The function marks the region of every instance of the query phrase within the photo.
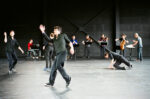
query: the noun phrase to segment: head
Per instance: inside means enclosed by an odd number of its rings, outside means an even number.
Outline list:
[[[72,38],[74,41],[76,39],[75,35],[73,35]]]
[[[134,36],[136,38],[140,37],[139,36],[138,33],[135,33]]]
[[[126,35],[124,34],[122,34],[122,38],[125,39],[126,37]]]
[[[50,37],[54,37],[54,33],[50,33]]]
[[[107,53],[106,52],[104,56],[106,60],[107,59],[109,58],[109,54]]]
[[[105,35],[103,34],[100,36],[103,38],[105,38]]]
[[[90,38],[89,35],[86,35],[86,39],[89,39]]]
[[[33,43],[33,40],[31,38],[29,42],[32,43]]]
[[[10,32],[10,36],[13,37],[14,37],[15,33],[14,30],[11,30]]]
[[[59,26],[54,26],[54,35],[57,35],[61,33],[62,32],[62,28]]]

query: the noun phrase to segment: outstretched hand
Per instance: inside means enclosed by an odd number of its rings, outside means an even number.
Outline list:
[[[39,27],[40,31],[43,33],[45,33],[45,26],[41,24]]]

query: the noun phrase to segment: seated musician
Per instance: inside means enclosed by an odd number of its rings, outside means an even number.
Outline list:
[[[109,68],[114,69],[122,70],[131,69],[132,67],[131,63],[123,56],[109,50],[110,49],[105,48],[105,49],[107,53],[106,52],[105,57],[106,59],[111,58],[111,65],[110,63]],[[121,67],[120,64],[123,63],[127,66],[128,66],[128,68],[124,67]]]
[[[100,57],[103,58],[104,58],[105,49],[106,45],[107,47],[108,37],[106,37],[103,33],[98,41],[100,44]]]
[[[123,35],[122,33],[121,38],[118,38],[114,41],[120,41],[120,54],[124,56],[125,56],[125,47],[126,43],[130,43],[129,42],[126,38],[127,37],[124,33]]]
[[[93,41],[88,34],[87,36],[86,34],[86,40],[81,42],[83,43],[81,44],[85,45],[84,53],[84,57],[89,58],[90,58],[90,51],[91,45]]]
[[[32,49],[33,43],[33,39],[30,39],[30,40],[28,44],[28,50],[29,54],[31,51],[32,54],[32,58],[35,58],[36,52]],[[31,54],[30,54],[30,55],[31,55]]]

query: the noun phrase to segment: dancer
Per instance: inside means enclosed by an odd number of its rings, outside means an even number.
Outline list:
[[[109,57],[113,60],[111,60],[111,65],[110,63],[109,68],[114,69],[122,70],[126,70],[128,68],[124,67],[120,67],[120,64],[123,63],[129,67],[129,69],[133,67],[132,66],[128,60],[124,57],[123,56],[109,50],[110,49],[105,48],[105,49],[107,53],[105,54],[105,58],[108,59]]]
[[[42,33],[46,40],[51,42],[52,41],[54,42],[54,46],[56,53],[56,59],[54,61],[53,65],[51,69],[49,81],[49,83],[46,83],[46,86],[53,86],[55,81],[57,70],[58,70],[66,82],[66,87],[68,87],[70,83],[71,79],[71,78],[66,72],[63,67],[67,52],[66,46],[66,42],[69,43],[70,49],[70,53],[73,54],[74,54],[74,50],[73,45],[69,39],[68,38],[66,34],[62,34],[62,28],[59,26],[55,26],[54,29],[54,35],[55,35],[54,37],[50,37],[50,38],[46,35],[45,31],[45,27],[44,25],[40,25],[40,27],[39,27]]]
[[[43,50],[45,50],[45,54],[46,64],[46,68],[45,66],[44,71],[49,71],[51,67],[52,63],[52,58],[54,50],[53,43],[54,42],[50,42],[44,39],[44,43]],[[54,37],[54,33],[52,33],[51,32],[50,37]]]
[[[134,36],[136,39],[137,40],[133,40],[133,44],[134,42],[133,46],[136,46],[137,44],[137,51],[138,55],[137,56],[137,60],[143,61],[141,60],[143,60],[142,49],[143,48],[142,39],[137,32],[136,34],[135,32]]]
[[[12,72],[16,72],[15,67],[15,66],[17,63],[17,57],[15,49],[17,47],[22,53],[23,55],[24,53],[24,52],[20,46],[19,45],[19,44],[15,38],[14,39],[15,34],[14,30],[11,30],[10,32],[10,36],[7,37],[7,33],[5,31],[4,34],[5,37],[4,38],[4,43],[6,43],[6,54],[9,64],[9,74],[12,74]]]

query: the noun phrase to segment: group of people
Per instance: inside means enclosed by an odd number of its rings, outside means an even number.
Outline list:
[[[46,29],[44,25],[40,25],[39,28],[42,34],[45,41],[44,40],[44,44],[43,48],[45,51],[46,63],[46,67],[43,69],[46,70],[50,68],[51,68],[50,74],[49,81],[45,86],[53,86],[54,84],[57,73],[57,69],[58,70],[66,82],[66,86],[69,86],[71,79],[71,78],[67,73],[63,67],[64,67],[64,63],[67,55],[67,46],[69,46],[70,51],[69,51],[72,56],[75,52],[74,47],[78,45],[78,43],[74,34],[72,37],[72,40],[69,40],[68,36],[66,34],[62,33],[62,28],[59,26],[55,26],[54,29],[53,33],[52,33],[48,36],[45,31],[45,29]],[[124,56],[117,53],[113,52],[106,47],[107,46],[108,38],[103,34],[99,40],[98,41],[100,45],[100,49],[102,52],[102,57],[103,55],[105,59],[110,58],[112,59],[109,68],[122,70],[126,70],[128,68],[124,67],[121,67],[120,64],[123,63],[128,66],[129,69],[133,68],[131,64]],[[17,62],[17,56],[15,51],[15,47],[17,47],[24,55],[24,52],[15,38],[14,37],[15,33],[12,29],[12,31],[10,31],[10,37],[9,35],[8,37],[6,32],[4,32],[4,41],[6,44],[6,55],[9,62],[9,74],[16,71],[15,68],[15,66]],[[133,46],[138,45],[138,59],[142,61],[142,49],[143,45],[142,44],[142,40],[138,33],[135,33],[134,36],[137,40],[133,40]],[[85,45],[85,55],[88,59],[89,58],[91,43],[92,45],[93,41],[88,34],[86,37],[86,40],[82,41],[82,44]],[[127,35],[123,34],[121,39],[116,39],[116,41],[120,40],[121,42],[121,44],[123,40],[123,43],[128,43],[127,39],[126,41],[126,36]],[[52,66],[52,61],[51,61],[54,50],[56,54],[56,56]],[[30,40],[29,44],[28,45],[28,50],[31,50],[31,45],[32,47],[33,40]]]

